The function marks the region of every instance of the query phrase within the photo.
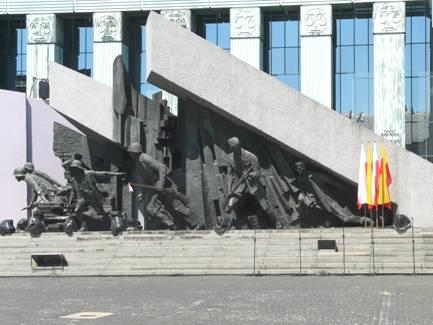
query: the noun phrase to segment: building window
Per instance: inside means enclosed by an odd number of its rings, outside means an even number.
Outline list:
[[[141,17],[131,17],[129,20],[130,30],[129,37],[129,75],[134,86],[146,97],[151,98],[157,92],[161,91],[159,88],[147,82],[146,77],[147,73],[146,66],[147,49],[146,48],[146,25],[147,17],[139,16]]]
[[[229,14],[223,13],[217,13],[213,14],[196,15],[197,27],[197,34],[219,47],[229,52],[230,50],[230,29]]]
[[[27,32],[24,18],[17,19],[0,20],[0,72],[0,88],[5,89],[26,92],[27,57]]]
[[[92,20],[91,15],[87,17],[68,17],[64,19],[64,50],[63,61],[64,65],[88,76],[93,76],[93,33]]]
[[[354,7],[349,9],[338,9],[334,10],[335,23],[335,84],[334,107],[337,112],[356,118],[364,122],[367,127],[373,128],[374,104],[374,84],[373,73],[374,69],[373,52],[373,34],[372,11],[372,7]]]
[[[288,14],[265,14],[264,19],[265,26],[264,61],[264,71],[270,74],[289,86],[298,90],[300,89],[300,48],[299,25],[299,12]]]
[[[430,97],[431,53],[431,20],[430,11],[427,3],[419,4],[406,3],[406,10],[405,56],[405,94],[406,116],[406,148],[427,159],[433,162],[433,117],[430,111]]]

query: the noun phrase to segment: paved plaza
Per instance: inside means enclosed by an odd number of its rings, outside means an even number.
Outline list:
[[[0,278],[0,324],[204,324],[433,324],[433,276],[358,276],[336,277],[314,276],[306,277],[284,276],[251,277],[245,276],[202,276],[198,277],[151,277],[25,278]],[[69,315],[83,312],[84,321],[79,315]]]

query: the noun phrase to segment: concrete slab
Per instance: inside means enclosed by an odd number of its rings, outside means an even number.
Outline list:
[[[368,142],[385,142],[389,157],[389,162],[393,180],[391,195],[393,201],[399,204],[399,212],[413,218],[416,226],[433,226],[433,164],[406,150],[384,140],[365,127],[361,126],[287,86],[271,76],[245,63],[189,31],[152,12],[149,16],[146,27],[147,35],[147,61],[148,81],[157,86],[181,98],[189,98],[218,113],[225,116],[281,145],[285,150],[307,157],[346,180],[357,182],[360,144]]]
[[[50,62],[49,69],[50,91],[50,105],[59,112],[73,121],[85,126],[109,140],[113,140],[113,120],[112,97],[112,88],[82,74],[72,70],[54,62]]]

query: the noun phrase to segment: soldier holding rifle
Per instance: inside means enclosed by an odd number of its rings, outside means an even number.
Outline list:
[[[146,181],[154,185],[150,185],[138,184],[132,183],[136,186],[149,189],[155,192],[149,201],[146,206],[146,210],[153,219],[157,220],[166,228],[174,230],[177,228],[175,216],[180,217],[188,229],[198,229],[202,227],[200,220],[191,210],[188,206],[189,200],[186,196],[179,192],[175,183],[168,177],[169,171],[166,165],[147,154],[142,152],[142,146],[138,143],[131,143],[127,149],[130,156],[141,165],[143,175]],[[142,197],[142,194],[137,197]]]

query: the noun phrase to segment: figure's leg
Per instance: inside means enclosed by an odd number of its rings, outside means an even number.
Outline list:
[[[158,194],[155,194],[147,205],[146,207],[146,211],[150,214],[151,217],[157,220],[161,223],[167,228],[173,230],[177,229],[174,223],[173,218],[169,212],[164,206],[158,197]]]
[[[75,212],[75,218],[80,226],[80,229],[77,231],[87,231],[88,229],[87,220],[86,222],[86,217],[84,216],[84,212],[87,206],[87,202],[83,199],[79,199],[76,204],[74,212]]]

